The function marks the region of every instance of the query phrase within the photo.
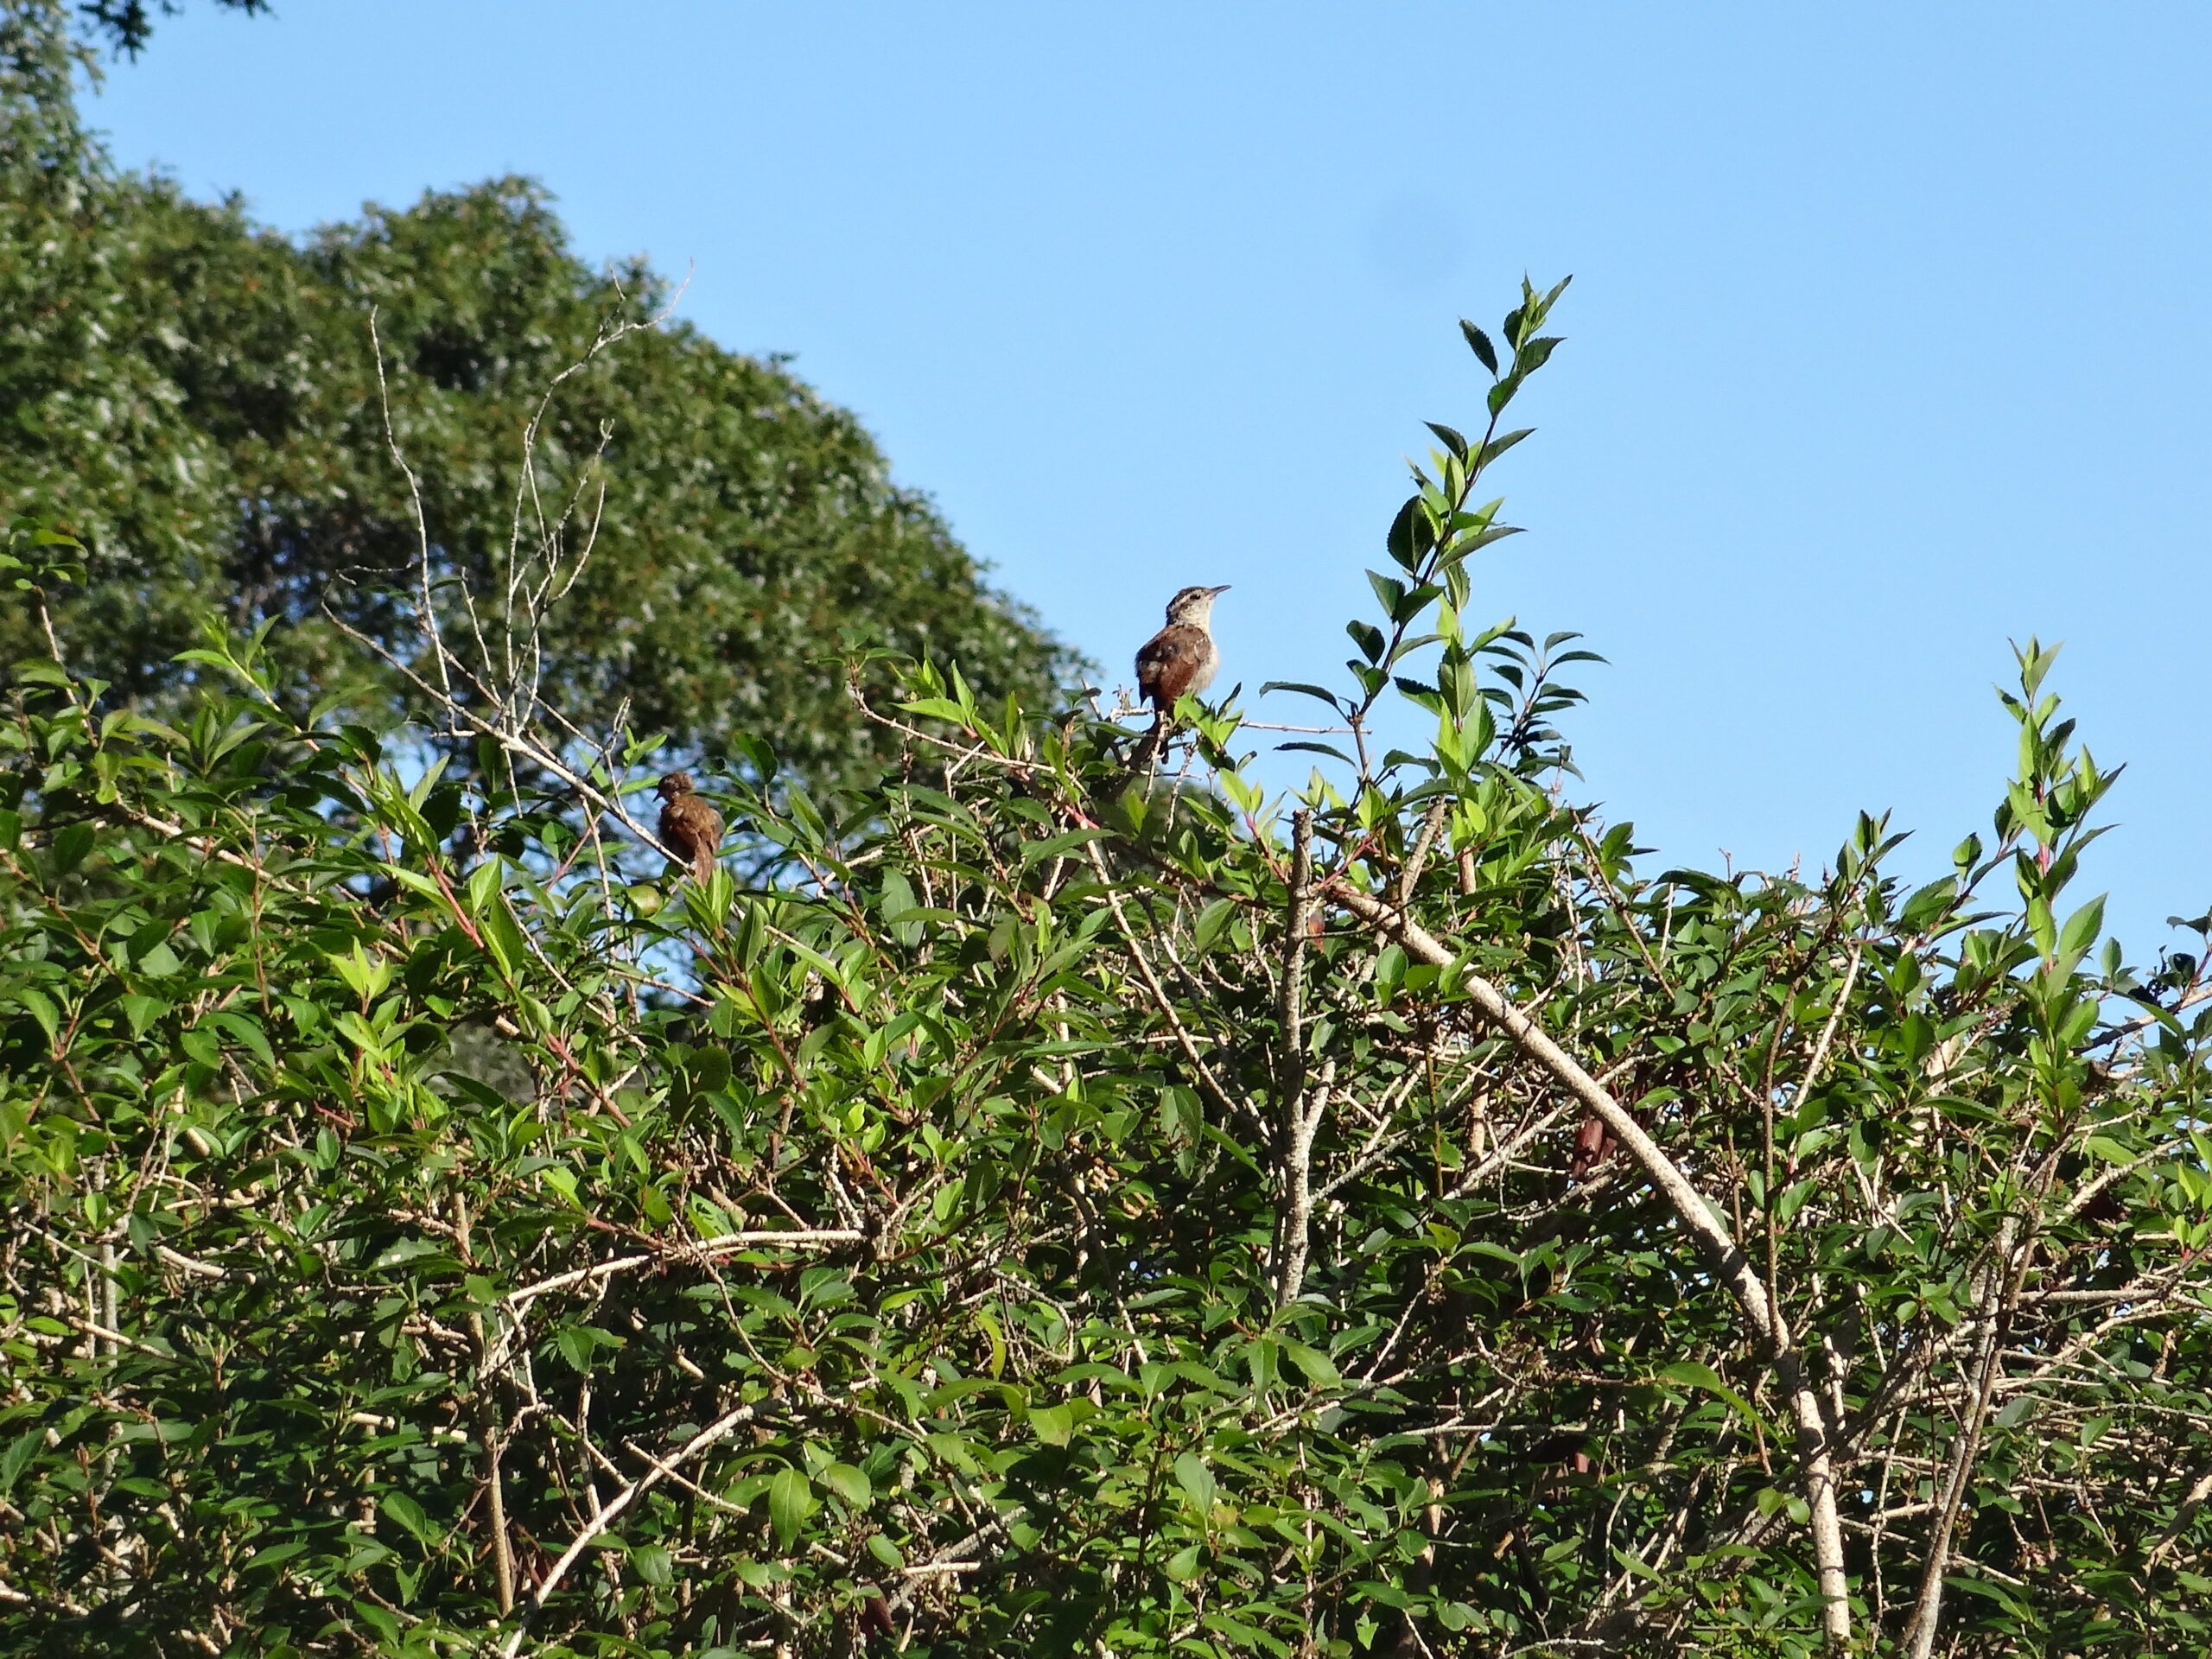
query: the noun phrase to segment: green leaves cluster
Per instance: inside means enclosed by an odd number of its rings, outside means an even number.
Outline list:
[[[797,782],[761,744],[711,787],[779,879],[682,880],[624,836],[609,803],[648,785],[651,752],[614,746],[581,792],[439,771],[333,709],[294,713],[282,658],[235,639],[206,645],[167,721],[120,710],[73,664],[29,659],[13,673],[0,817],[0,1649],[29,1653],[860,1653],[1810,1652],[1821,1628],[1804,1458],[1770,1352],[1639,1166],[1469,995],[1478,975],[1604,1080],[1727,1225],[1805,1355],[1836,1469],[1853,1625],[1866,1646],[1898,1643],[1928,1583],[1952,1652],[2186,1652],[2203,1642],[2212,1376],[2201,1254],[2212,1233],[2204,1114],[2205,980],[2193,956],[2130,969],[2069,888],[2104,782],[2044,690],[2049,652],[2022,652],[2020,777],[1949,878],[1909,891],[1889,871],[1900,837],[1867,817],[1816,879],[1643,869],[1631,831],[1563,803],[1559,638],[1464,622],[1499,509],[1472,505],[1558,291],[1526,289],[1498,347],[1471,327],[1494,419],[1479,443],[1439,428],[1363,620],[1325,771],[1287,801],[1254,777],[1235,709],[1191,709],[1192,779],[1127,775],[1124,737],[1086,712],[986,694],[951,664],[855,661],[855,681],[892,759],[859,788]],[[1436,723],[1421,752],[1372,753],[1373,712],[1393,690]]]

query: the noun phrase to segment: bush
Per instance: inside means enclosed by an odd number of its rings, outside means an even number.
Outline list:
[[[177,724],[115,710],[58,663],[16,671],[0,849],[6,950],[0,1630],[20,1653],[1794,1653],[1870,1640],[1961,1653],[2173,1653],[2202,1647],[2212,1412],[2201,1253],[2212,1233],[2198,964],[2130,971],[2067,893],[2107,781],[2044,690],[2050,652],[2020,653],[2021,769],[1952,876],[1908,893],[1884,869],[1898,837],[1865,818],[1819,880],[1638,869],[1631,829],[1562,804],[1565,640],[1467,624],[1471,555],[1507,531],[1476,486],[1510,443],[1498,417],[1546,356],[1553,289],[1469,341],[1494,377],[1479,441],[1448,429],[1395,524],[1346,690],[1310,687],[1343,734],[1328,773],[1280,803],[1251,779],[1240,711],[1185,703],[1192,778],[1127,774],[1124,738],[1091,709],[982,706],[959,676],[911,663],[897,702],[866,708],[899,758],[870,787],[817,800],[759,752],[718,792],[764,880],[678,880],[632,813],[650,752],[575,748],[487,720],[466,784],[364,731],[288,716],[252,640],[211,639]],[[71,550],[20,526],[10,557],[34,608]],[[1386,696],[1433,724],[1421,753],[1375,753]]]

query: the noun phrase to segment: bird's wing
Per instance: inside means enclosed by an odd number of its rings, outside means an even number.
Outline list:
[[[723,827],[721,817],[715,808],[694,794],[675,797],[664,807],[659,822],[660,840],[680,859],[691,866],[697,879],[703,882],[710,874],[719,852]]]
[[[1161,707],[1169,706],[1190,686],[1203,661],[1205,639],[1199,630],[1182,625],[1163,630],[1139,651],[1135,662],[1140,691]]]

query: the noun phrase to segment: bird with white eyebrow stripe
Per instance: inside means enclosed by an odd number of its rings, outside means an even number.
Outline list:
[[[1224,585],[1182,588],[1167,603],[1166,624],[1135,655],[1138,692],[1155,709],[1155,720],[1132,760],[1140,768],[1151,761],[1166,736],[1176,702],[1182,695],[1202,693],[1211,683],[1219,667],[1219,652],[1210,630],[1211,614],[1216,598],[1230,588]]]

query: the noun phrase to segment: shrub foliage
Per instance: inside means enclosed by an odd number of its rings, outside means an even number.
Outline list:
[[[2019,652],[2018,774],[1949,876],[1908,892],[1887,868],[1899,837],[1865,818],[1818,879],[1644,869],[1630,830],[1566,803],[1567,639],[1471,624],[1475,554],[1508,532],[1479,484],[1516,441],[1500,417],[1550,350],[1551,294],[1527,291],[1498,338],[1466,329],[1491,382],[1480,437],[1437,427],[1340,685],[1302,687],[1336,729],[1303,791],[1267,794],[1238,709],[1184,704],[1185,772],[1129,777],[1123,736],[1093,709],[980,701],[960,675],[910,662],[893,701],[853,693],[895,760],[864,788],[810,793],[759,747],[715,791],[762,877],[690,882],[654,855],[629,804],[652,782],[645,748],[606,748],[545,793],[547,739],[488,720],[465,781],[359,728],[296,716],[255,641],[213,634],[173,724],[116,707],[63,662],[15,671],[0,822],[0,1140],[8,1224],[0,1268],[0,1631],[10,1651],[94,1654],[1671,1653],[2194,1651],[2205,1644],[2212,1368],[2201,1255],[2212,1234],[2198,963],[2129,969],[2069,888],[2108,781],[2045,690],[2050,652]],[[67,541],[19,524],[10,563],[29,613],[68,582]]]

